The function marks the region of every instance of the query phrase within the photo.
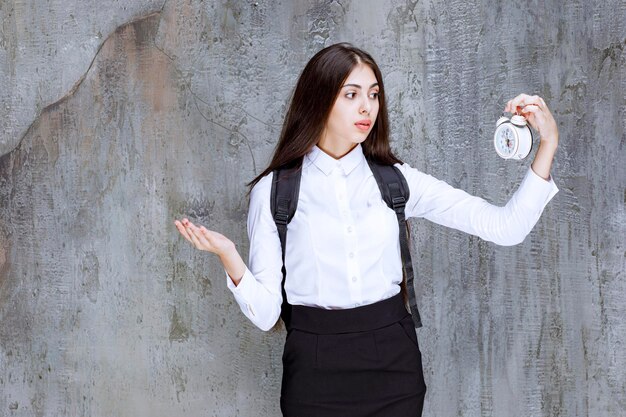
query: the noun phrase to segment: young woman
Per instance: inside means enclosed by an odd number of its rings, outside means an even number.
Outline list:
[[[277,147],[270,165],[252,181],[248,219],[250,246],[248,269],[238,253],[234,243],[220,233],[195,225],[187,219],[174,221],[180,233],[198,249],[218,254],[227,274],[227,284],[245,315],[262,330],[269,330],[277,321],[281,312],[282,250],[270,207],[270,196],[274,169],[299,164],[301,180],[297,210],[288,227],[285,258],[287,299],[293,310],[284,350],[281,407],[284,416],[302,417],[315,416],[376,416],[413,417],[421,415],[426,388],[422,372],[421,356],[413,323],[401,297],[402,268],[399,240],[399,227],[395,213],[386,206],[366,159],[397,166],[406,179],[411,194],[405,209],[406,218],[420,217],[473,234],[500,245],[514,245],[524,240],[557,190],[550,176],[551,163],[558,144],[558,129],[549,109],[540,97],[522,94],[506,103],[505,112],[520,112],[541,135],[541,142],[532,165],[516,192],[504,207],[494,206],[421,172],[398,159],[390,150],[385,92],[380,71],[370,54],[343,42],[320,50],[307,64],[298,80]]]

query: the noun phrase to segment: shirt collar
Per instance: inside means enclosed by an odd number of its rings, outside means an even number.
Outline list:
[[[353,169],[357,167],[365,157],[360,143],[348,153],[339,159],[336,159],[329,155],[316,145],[314,145],[311,151],[306,156],[311,162],[327,176],[331,174],[333,170],[337,168],[343,171],[344,175],[349,175]]]

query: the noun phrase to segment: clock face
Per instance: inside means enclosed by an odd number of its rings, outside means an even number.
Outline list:
[[[495,135],[494,142],[495,147],[497,152],[500,156],[504,158],[508,158],[512,156],[516,150],[517,139],[512,129],[509,125],[506,124],[499,126]]]

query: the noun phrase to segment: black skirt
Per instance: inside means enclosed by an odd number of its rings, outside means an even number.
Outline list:
[[[404,306],[401,293],[391,298],[370,305],[344,310],[329,310],[293,305],[283,356],[283,374],[281,394],[281,412],[286,417],[421,417],[426,387],[424,382],[420,352],[412,318]]]

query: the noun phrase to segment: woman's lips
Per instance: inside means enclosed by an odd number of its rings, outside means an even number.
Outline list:
[[[355,123],[355,126],[361,130],[364,131],[370,130],[369,129],[371,125],[371,121],[366,119],[367,120],[362,120]]]

